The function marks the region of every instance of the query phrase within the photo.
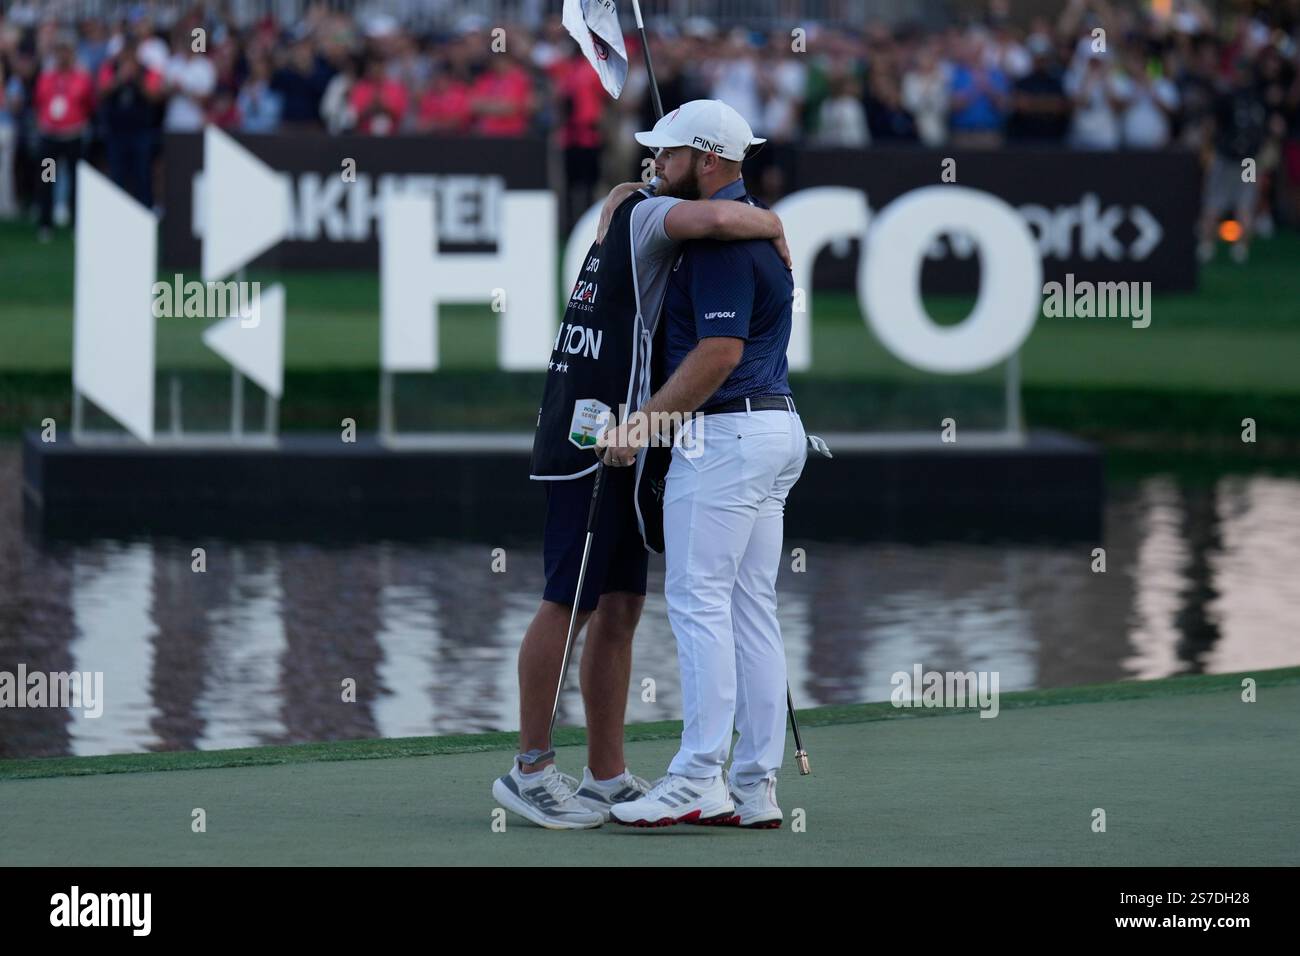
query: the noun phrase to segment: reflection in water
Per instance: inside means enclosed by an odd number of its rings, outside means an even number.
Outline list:
[[[382,656],[378,677],[384,692],[374,706],[377,728],[380,735],[386,737],[418,736],[437,724],[434,693],[437,686],[437,673],[433,659],[435,646],[442,642],[437,603],[433,596],[413,585],[388,584],[382,588],[379,597],[381,627],[377,639]]]
[[[62,708],[0,710],[0,756],[233,747],[297,741],[470,732],[517,727],[516,652],[543,585],[538,548],[511,548],[505,574],[492,572],[492,544],[378,542],[345,544],[157,540],[62,542],[23,537],[18,518],[16,449],[0,448],[0,670],[104,672],[105,707],[97,720]],[[1105,518],[1106,573],[1092,572],[1092,545],[835,545],[790,539],[785,549],[805,548],[807,572],[783,567],[779,587],[791,686],[801,706],[889,699],[891,674],[900,670],[996,670],[1003,690],[1300,664],[1295,622],[1300,619],[1300,480],[1263,477],[1226,477],[1211,488],[1186,488],[1169,476],[1157,476],[1112,492]],[[676,653],[662,598],[662,563],[652,563],[651,589],[635,648],[627,719],[642,721],[680,717]],[[560,711],[563,724],[582,722],[576,658]],[[193,549],[205,549],[206,572],[192,571]],[[642,699],[645,680],[654,680],[654,701]],[[346,680],[355,681],[355,703],[344,698]]]
[[[1300,564],[1300,482],[1274,478],[1245,479],[1236,475],[1219,483],[1216,494],[1219,546],[1208,558],[1216,592],[1207,607],[1207,613],[1217,624],[1217,641],[1203,654],[1204,669],[1209,672],[1231,672],[1249,669],[1288,666],[1297,662],[1300,643],[1300,618],[1297,614],[1297,593]]]
[[[1168,478],[1159,477],[1144,481],[1139,492],[1141,504],[1138,516],[1142,538],[1137,542],[1136,559],[1129,570],[1135,585],[1133,608],[1135,621],[1129,635],[1134,653],[1123,661],[1125,669],[1139,679],[1150,679],[1182,671],[1178,658],[1178,634],[1175,623],[1182,596],[1184,581],[1181,571],[1189,561],[1187,544],[1182,535],[1182,499],[1177,485]]]
[[[206,750],[253,746],[286,739],[286,727],[280,713],[281,691],[288,662],[279,561],[265,547],[231,553],[231,578],[227,585],[227,602],[204,614],[203,686],[194,704],[201,728],[195,747]],[[186,555],[179,553],[172,560],[183,561]]]
[[[67,752],[73,754],[104,753],[125,740],[137,741],[136,749],[149,747],[156,739],[150,723],[155,710],[149,683],[154,673],[154,646],[159,630],[150,617],[154,552],[146,543],[121,545],[109,542],[94,550],[80,549],[74,554],[71,595],[76,638],[71,642],[70,669],[82,672],[103,671],[105,706],[98,718],[86,717],[80,709],[69,709]]]
[[[979,578],[961,586],[951,579],[965,563],[959,559],[942,570],[943,578],[930,586],[920,582],[908,582],[885,592],[863,609],[862,652],[864,683],[856,697],[863,700],[889,700],[892,674],[902,671],[910,674],[916,662],[925,670],[950,671],[999,671],[1000,688],[1009,690],[1035,686],[1034,649],[1028,611],[1018,605],[1018,595],[1013,583],[1017,559],[1013,557],[1005,570],[1011,572],[1002,584],[982,580],[989,569],[983,568],[976,572]],[[852,688],[846,686],[844,695],[847,699]]]

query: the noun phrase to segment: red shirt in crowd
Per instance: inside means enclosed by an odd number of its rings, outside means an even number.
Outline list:
[[[564,121],[560,131],[561,148],[598,148],[604,145],[600,125],[608,99],[598,76],[582,56],[578,55],[563,62],[563,68],[556,70],[553,76],[562,100]]]
[[[391,135],[400,131],[401,122],[407,110],[408,96],[406,89],[400,82],[386,78],[378,82],[364,77],[354,84],[350,93],[349,102],[358,118],[358,131],[366,134],[381,135]],[[375,105],[378,104],[378,112],[373,112]]]
[[[106,59],[100,67],[96,82],[98,91],[101,95],[107,92],[112,87],[115,76],[116,63],[111,59]],[[161,74],[156,71],[148,69],[142,65],[137,68],[144,78],[143,85],[146,91],[155,95],[161,92],[163,82]]]
[[[95,104],[93,82],[88,72],[80,67],[74,67],[69,70],[45,70],[39,76],[35,87],[34,102],[39,130],[45,135],[67,137],[80,133],[91,117]]]
[[[502,72],[493,70],[483,74],[475,81],[472,91],[473,99],[505,100],[510,106],[509,112],[478,115],[475,131],[483,135],[502,136],[519,136],[528,132],[530,120],[529,107],[532,92],[530,79],[526,71],[517,65],[512,65]]]
[[[418,109],[417,121],[420,129],[460,133],[468,132],[472,122],[471,95],[469,84],[454,79],[430,88],[422,95]]]
[[[231,130],[237,130],[242,120],[237,100],[228,93],[219,93],[214,99],[208,111],[208,122],[222,129]]]

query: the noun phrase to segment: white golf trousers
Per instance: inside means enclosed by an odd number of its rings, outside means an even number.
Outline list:
[[[742,786],[777,774],[785,752],[786,666],[777,613],[776,582],[783,549],[783,515],[786,496],[803,471],[807,448],[805,432],[798,415],[784,409],[708,415],[691,420],[685,440],[674,447],[665,489],[664,516],[667,608],[678,649],[684,726],[681,747],[669,767],[670,773],[699,778],[718,776],[727,760],[734,725],[739,735],[729,778]]]

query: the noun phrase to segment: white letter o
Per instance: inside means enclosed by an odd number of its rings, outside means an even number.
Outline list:
[[[953,185],[933,186],[906,193],[883,209],[869,229],[858,269],[858,290],[870,327],[892,353],[915,367],[935,373],[958,374],[982,370],[1012,356],[1031,332],[1041,304],[1042,271],[1040,253],[1028,228],[1010,204],[986,192]],[[979,292],[973,312],[954,327],[937,325],[926,312],[921,295],[921,270],[926,250],[939,234],[956,230],[972,236],[979,254],[981,270]]]

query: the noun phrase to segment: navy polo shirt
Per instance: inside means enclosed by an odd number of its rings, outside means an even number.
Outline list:
[[[665,372],[670,376],[702,338],[719,336],[741,338],[745,343],[740,363],[702,408],[732,399],[771,394],[790,394],[786,354],[791,330],[793,278],[769,240],[739,241],[694,240],[685,244],[669,280],[664,304],[665,334]],[[714,200],[750,200],[740,179],[710,196]]]

